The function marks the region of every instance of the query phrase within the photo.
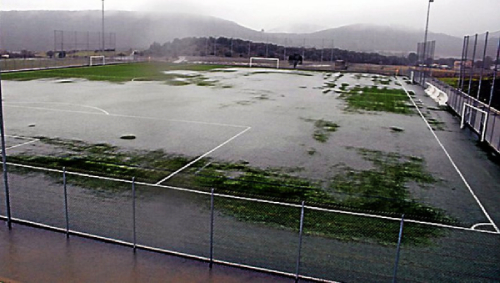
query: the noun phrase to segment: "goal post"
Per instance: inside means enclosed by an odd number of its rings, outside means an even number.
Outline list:
[[[488,119],[488,113],[481,109],[468,103],[464,102],[461,115],[461,122],[460,127],[464,128],[466,124],[470,126],[475,130],[477,130],[480,136],[480,140],[482,143],[485,139],[485,136]],[[476,120],[477,113],[482,113],[481,117],[477,123]]]
[[[89,66],[104,65],[105,65],[105,56],[90,56],[89,59]]]
[[[255,62],[261,62],[262,65],[262,62],[267,62],[263,64],[267,64],[264,66],[268,66],[271,62],[273,66],[275,61],[276,67],[278,70],[280,65],[278,58],[270,58],[256,57],[252,57],[250,58],[249,67],[252,67],[258,63]]]

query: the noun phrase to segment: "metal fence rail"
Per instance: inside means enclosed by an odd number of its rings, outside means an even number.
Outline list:
[[[182,188],[92,176],[79,173],[14,164],[10,164],[11,203],[13,219],[18,222],[51,229],[72,235],[84,236],[137,248],[184,256],[208,262],[211,267],[213,263],[227,264],[284,275],[296,279],[310,279],[318,281],[367,282],[383,282],[399,280],[420,282],[461,280],[470,281],[500,281],[500,269],[497,264],[500,258],[500,237],[498,233],[435,223],[427,223],[403,218],[328,209],[297,203],[290,203],[220,194],[215,189],[208,193]],[[0,218],[4,219],[5,206],[2,201]]]
[[[85,57],[81,57],[77,58],[62,58],[64,59],[54,58],[51,59],[47,58],[20,58],[4,59],[0,59],[0,70],[3,72],[19,71],[36,70],[51,69],[55,68],[72,67],[81,67],[90,65],[90,59]],[[122,63],[135,62],[139,61],[139,58],[117,57],[106,57],[106,64],[113,64]]]

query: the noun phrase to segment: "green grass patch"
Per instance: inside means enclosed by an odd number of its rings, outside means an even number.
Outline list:
[[[28,71],[2,74],[2,78],[6,80],[19,80],[23,81],[50,78],[56,79],[71,78],[80,78],[95,81],[124,82],[133,80],[144,81],[169,81],[179,76],[164,74],[164,71],[178,70],[197,71],[202,72],[224,67],[226,66],[220,65],[179,64],[160,63],[132,63],[126,64],[86,67]]]
[[[345,91],[346,91],[346,90],[349,85],[349,83],[342,83],[340,87],[339,88],[340,90]]]
[[[325,143],[329,138],[331,134],[332,133],[336,131],[339,127],[339,125],[333,122],[321,119],[317,120],[311,119],[307,119],[301,118],[305,121],[314,123],[314,127],[315,127],[313,134],[313,138],[317,141],[323,143]]]
[[[399,89],[390,89],[386,88],[380,89],[375,86],[370,87],[356,87],[348,92],[342,94],[340,97],[344,99],[348,104],[348,106],[346,110],[351,111],[364,110],[369,111],[388,112],[400,114],[413,114],[414,112],[408,105],[409,100],[405,92]]]
[[[344,173],[336,175],[330,185],[330,189],[334,192],[343,192],[348,196],[343,199],[343,204],[347,206],[352,206],[364,210],[378,210],[396,212],[420,219],[429,221],[444,220],[450,220],[442,210],[436,209],[430,207],[416,202],[412,199],[406,184],[412,182],[423,188],[438,181],[429,173],[424,168],[424,162],[421,158],[364,149],[354,149],[366,160],[372,162],[374,168],[370,170],[359,171],[348,167],[344,168]]]
[[[439,78],[436,78],[439,80],[451,86],[455,87],[457,86],[458,78],[450,78],[443,77]]]
[[[406,185],[411,182],[424,187],[436,182],[433,176],[425,170],[425,162],[421,158],[364,149],[354,149],[367,161],[372,163],[373,169],[361,171],[350,168],[345,168],[328,180],[317,181],[295,176],[293,171],[274,168],[261,169],[249,166],[247,162],[230,163],[202,160],[186,171],[169,180],[166,184],[205,191],[215,188],[218,193],[283,201],[298,204],[302,201],[315,206],[359,212],[367,212],[397,217],[404,213],[407,218],[429,221],[448,223],[452,220],[440,210],[415,201],[410,194]],[[124,151],[119,148],[106,144],[88,144],[84,142],[45,138],[41,137],[41,142],[56,148],[58,153],[49,156],[15,155],[7,157],[9,162],[60,169],[64,166],[70,171],[129,180],[133,177],[142,182],[154,183],[188,163],[190,158],[169,154],[162,151]],[[334,213],[329,213],[307,209],[305,233],[349,241],[366,241],[381,244],[396,244],[399,222]],[[298,208],[224,198],[217,198],[217,209],[222,213],[246,221],[262,223],[282,229],[297,230],[300,212]],[[119,182],[103,181],[98,179],[71,175],[68,179],[69,183],[83,188],[94,189],[98,193],[128,190],[127,186]],[[405,244],[418,245],[431,243],[432,239],[441,235],[438,229],[428,226],[418,226],[408,223],[405,227]],[[322,120],[315,120],[315,126],[330,131],[334,130],[334,123]],[[11,166],[17,173],[31,173],[27,169]],[[58,182],[62,182],[60,174],[46,173]]]

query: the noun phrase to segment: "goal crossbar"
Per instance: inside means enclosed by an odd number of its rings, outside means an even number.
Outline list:
[[[102,65],[105,65],[105,56],[90,56],[89,59],[89,66],[97,65],[98,64],[93,64],[94,60],[94,59],[98,59],[102,60]]]
[[[462,111],[460,128],[464,128],[465,124],[465,119],[466,108],[470,108],[476,110],[476,111],[484,114],[485,118],[483,122],[482,129],[480,134],[481,136],[481,140],[479,141],[483,142],[485,139],[486,128],[488,120],[488,114],[487,112],[472,105],[467,103],[464,103],[464,105]]]
[[[277,58],[272,58],[256,57],[252,57],[250,58],[249,67],[252,67],[253,63],[253,61],[257,60],[261,60],[266,61],[264,60],[271,61],[275,61],[276,63],[276,68],[279,68],[279,59]]]

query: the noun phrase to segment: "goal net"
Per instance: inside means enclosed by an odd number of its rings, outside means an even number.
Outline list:
[[[279,60],[278,58],[268,58],[256,57],[252,57],[250,58],[249,67],[259,66],[257,67],[272,67],[279,68],[280,65]]]
[[[89,60],[89,66],[104,65],[105,65],[105,56],[90,56]]]
[[[477,107],[467,103],[463,104],[461,119],[461,128],[464,128],[466,124],[471,127],[475,131],[479,134],[481,143],[485,140],[485,133],[486,127],[488,120],[488,113],[485,111]]]

